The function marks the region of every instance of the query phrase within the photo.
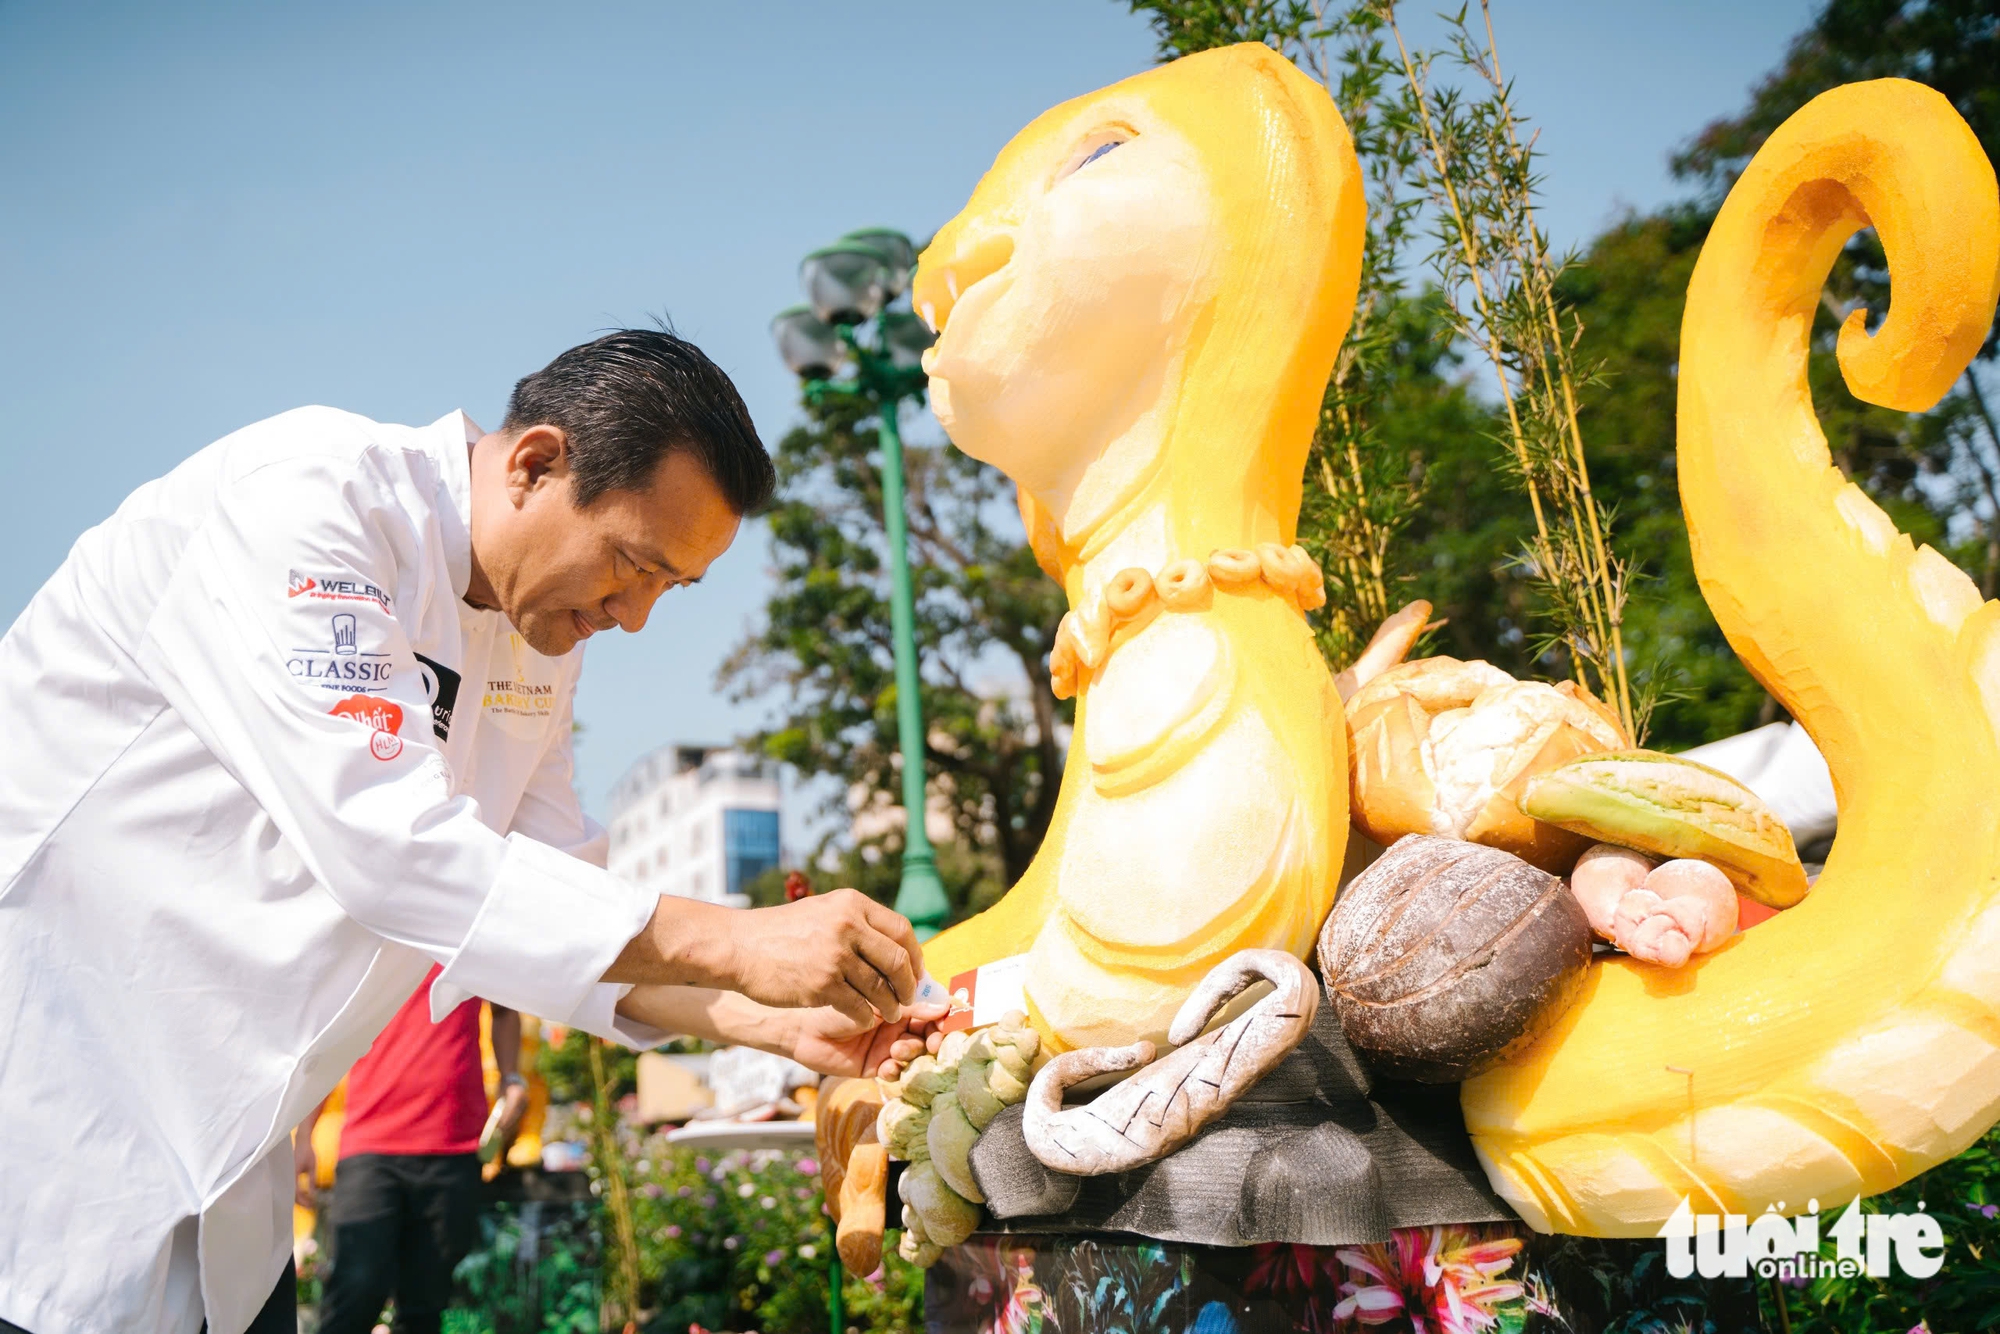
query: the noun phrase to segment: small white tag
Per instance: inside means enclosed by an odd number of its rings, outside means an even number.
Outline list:
[[[976,983],[972,990],[973,1027],[982,1027],[998,1023],[1003,1016],[1010,1012],[1026,1010],[1024,991],[1027,955],[1021,953],[980,966],[976,971]]]

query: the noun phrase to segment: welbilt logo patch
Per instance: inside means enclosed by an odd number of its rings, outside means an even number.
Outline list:
[[[352,579],[305,575],[294,569],[288,573],[286,597],[290,599],[303,596],[315,600],[355,602],[360,601],[373,603],[385,612],[391,607],[390,595],[373,584]]]
[[[393,701],[372,695],[360,694],[342,699],[329,710],[330,715],[351,718],[373,729],[370,744],[371,753],[379,760],[391,760],[401,753],[402,741],[398,735],[403,719],[403,708]]]

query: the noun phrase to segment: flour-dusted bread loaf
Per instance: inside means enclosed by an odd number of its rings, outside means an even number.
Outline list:
[[[1524,815],[1517,800],[1531,777],[1579,756],[1622,749],[1628,744],[1614,712],[1572,683],[1522,682],[1488,663],[1438,656],[1392,667],[1358,690],[1347,707],[1352,819],[1371,840],[1387,845],[1408,834],[1438,834],[1507,850],[1550,872],[1564,874],[1592,840]]]
[[[1391,1077],[1439,1083],[1461,1081],[1543,1032],[1575,998],[1592,953],[1588,918],[1563,881],[1504,851],[1435,835],[1408,835],[1347,886],[1319,936],[1319,955],[1325,986],[1351,1044],[1372,1067]]]

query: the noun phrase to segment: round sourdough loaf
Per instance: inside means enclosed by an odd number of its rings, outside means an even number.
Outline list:
[[[1461,1081],[1543,1032],[1575,998],[1591,956],[1591,931],[1583,910],[1563,881],[1506,852],[1442,836],[1408,835],[1346,887],[1321,932],[1318,948],[1325,988],[1351,1044],[1373,1068],[1390,1077],[1436,1083]]]

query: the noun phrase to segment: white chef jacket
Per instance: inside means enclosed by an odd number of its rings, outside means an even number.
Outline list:
[[[36,1334],[243,1331],[272,1289],[290,1249],[291,1129],[364,1051],[437,960],[433,1019],[470,995],[647,1046],[664,1036],[613,1016],[621,990],[594,982],[651,915],[658,900],[602,870],[603,832],[583,818],[571,786],[571,699],[582,651],[551,660],[530,650],[500,615],[464,605],[470,570],[468,443],[481,433],[459,412],[418,430],[309,407],[237,431],[131,495],[109,520],[86,533],[0,642],[0,1201],[0,1316]]]

